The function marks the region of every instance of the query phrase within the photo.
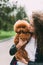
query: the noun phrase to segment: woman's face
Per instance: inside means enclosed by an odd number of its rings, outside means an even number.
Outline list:
[[[30,32],[34,33],[35,31],[33,20],[30,20]]]

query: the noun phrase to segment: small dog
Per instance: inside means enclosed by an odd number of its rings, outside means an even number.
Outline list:
[[[30,33],[28,28],[29,24],[27,21],[23,20],[18,20],[14,25],[14,30],[16,33],[14,40],[15,45],[17,45],[19,42],[19,38],[23,40],[23,41],[27,41],[27,42],[25,45],[20,48],[20,51],[19,49],[15,55],[16,59],[20,60],[23,59],[27,62],[29,62],[28,54],[25,49],[25,47],[27,43],[28,45],[28,43],[32,35]]]

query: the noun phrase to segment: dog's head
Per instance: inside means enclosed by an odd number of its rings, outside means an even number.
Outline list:
[[[29,32],[28,25],[29,27],[29,23],[27,21],[23,20],[18,20],[14,25],[14,30],[16,33],[20,33],[25,32],[23,33]]]
[[[27,40],[30,36],[29,32],[29,28],[27,27],[29,27],[29,23],[27,21],[23,20],[18,20],[14,25],[14,30],[18,35],[19,33],[19,37],[23,40]]]

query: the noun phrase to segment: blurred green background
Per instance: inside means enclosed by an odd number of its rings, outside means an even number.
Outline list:
[[[15,35],[15,32],[13,30],[13,26],[17,20],[21,19],[25,18],[23,19],[27,18],[28,21],[28,16],[27,15],[24,7],[20,6],[18,8],[17,4],[17,0],[13,5],[12,7],[9,1],[10,0],[0,0],[0,40],[3,39],[10,37]]]

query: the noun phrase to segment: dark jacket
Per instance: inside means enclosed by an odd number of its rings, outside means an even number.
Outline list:
[[[9,55],[14,55],[17,51],[17,49],[15,45],[11,45],[13,46],[11,47],[9,53],[11,54]]]
[[[36,56],[35,62],[30,61],[28,64],[29,65],[43,65],[43,56],[38,53],[38,49],[37,47],[35,58]],[[17,49],[15,45],[13,45],[10,49],[9,53],[11,54],[9,55],[14,55],[17,51]]]
[[[13,45],[10,49],[9,53],[10,53],[11,56],[15,54],[17,51],[17,49],[15,45]],[[14,56],[10,63],[10,65],[17,65],[17,61],[15,57],[16,56]]]

